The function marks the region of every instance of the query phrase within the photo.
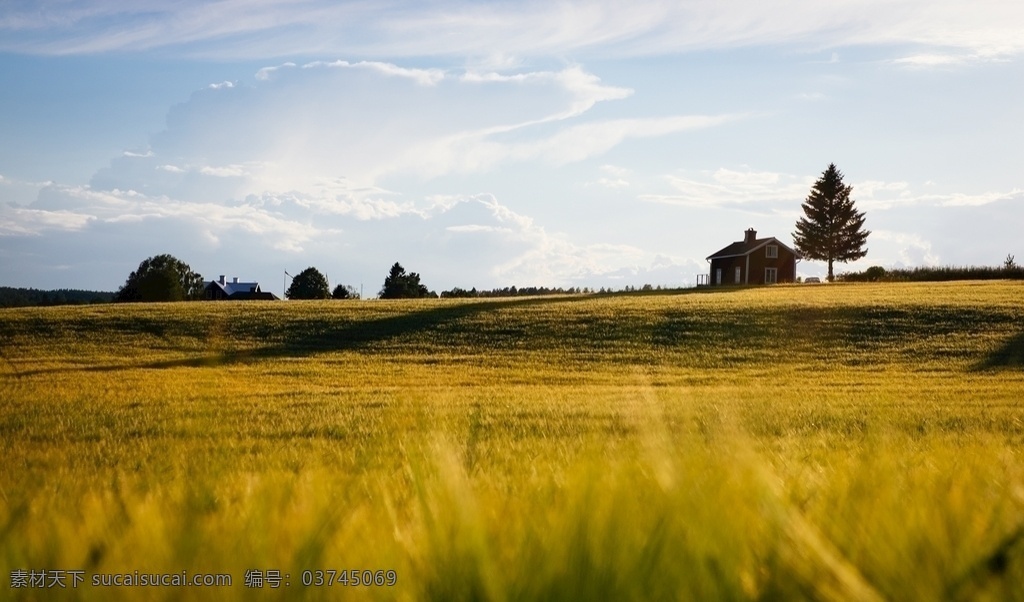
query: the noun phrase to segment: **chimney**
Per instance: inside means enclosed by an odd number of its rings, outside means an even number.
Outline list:
[[[238,277],[233,277],[233,283],[237,284],[238,282]]]
[[[756,238],[756,231],[752,228],[750,228],[745,231],[744,243],[752,243]]]
[[[225,275],[220,275],[219,282],[219,284],[224,285],[225,283]]]

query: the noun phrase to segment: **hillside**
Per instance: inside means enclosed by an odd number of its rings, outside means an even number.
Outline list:
[[[10,309],[0,313],[0,452],[6,460],[0,467],[0,572],[33,567],[82,567],[91,572],[138,570],[221,572],[235,576],[229,591],[189,590],[191,599],[252,599],[242,582],[248,568],[276,568],[292,576],[280,599],[520,599],[779,598],[884,599],[1024,596],[1024,463],[1014,451],[1024,438],[1024,283],[1002,282],[788,286],[712,291],[486,300],[153,304]],[[338,589],[301,584],[303,572],[342,568],[396,571],[397,583]],[[67,599],[134,599],[133,589],[86,588]]]

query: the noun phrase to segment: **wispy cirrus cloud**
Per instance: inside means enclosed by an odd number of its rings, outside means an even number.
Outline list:
[[[723,207],[770,210],[774,212],[779,207],[791,207],[795,202],[797,211],[813,182],[813,178],[773,172],[720,168],[712,172],[668,174],[663,179],[671,187],[671,192],[643,194],[639,197],[642,201],[694,207]]]
[[[719,168],[713,171],[668,174],[662,177],[672,190],[668,192],[645,194],[638,197],[642,201],[694,207],[764,208],[776,213],[786,206],[789,213],[797,212],[809,193],[816,177],[746,169]],[[847,179],[846,183],[853,186],[852,196],[861,210],[872,211],[914,206],[953,207],[978,206],[1024,198],[1024,190],[1015,188],[1004,191],[986,191],[974,193],[949,192],[940,194],[918,190],[908,182],[871,180],[854,181]]]
[[[172,3],[144,0],[128,3],[111,0],[45,0],[7,3],[0,15],[1,48],[10,51],[58,54],[134,51],[170,48],[184,53],[229,58],[340,54],[386,57],[425,56],[498,57],[490,62],[509,63],[508,56],[581,55],[652,55],[704,49],[795,43],[807,47],[833,47],[853,45],[917,45],[967,50],[981,56],[1018,55],[1024,48],[1019,32],[1024,28],[1024,10],[1019,3],[994,0],[965,3],[955,0],[843,0],[826,4],[805,0],[792,2],[640,0],[636,2],[571,0],[564,2],[479,3],[460,0],[425,3],[332,2],[319,0],[241,2],[237,0],[188,0]]]

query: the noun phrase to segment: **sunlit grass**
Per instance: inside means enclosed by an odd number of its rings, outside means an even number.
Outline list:
[[[770,287],[718,292],[475,301],[227,303],[20,309],[0,311],[0,598],[44,599],[39,590],[9,589],[9,572],[15,568],[232,573],[232,589],[47,589],[45,599],[468,599],[849,599],[1024,598],[1024,463],[1018,453],[1024,438],[1024,287],[1017,282]],[[299,576],[304,569],[395,569],[399,582],[391,588],[303,588]],[[291,587],[257,592],[241,586],[246,569],[278,569],[291,575]]]

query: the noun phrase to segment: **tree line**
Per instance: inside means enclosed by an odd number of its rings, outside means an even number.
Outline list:
[[[206,284],[202,276],[193,270],[188,264],[169,254],[161,254],[143,260],[137,269],[131,272],[125,282],[112,297],[113,302],[161,302],[203,299]],[[359,299],[361,294],[353,286],[340,284],[331,289],[327,277],[315,267],[311,266],[294,275],[284,294],[286,298],[310,300],[321,299]],[[385,299],[438,297],[437,293],[431,291],[421,283],[419,273],[407,272],[397,261],[386,276],[378,297]]]
[[[31,288],[0,287],[0,307],[52,306],[61,305],[72,305],[104,303],[110,302],[116,293],[110,292],[71,289],[41,290]]]
[[[1024,280],[1024,267],[1015,264],[1010,255],[1010,261],[1005,262],[1003,266],[940,266],[888,269],[881,266],[872,266],[861,272],[850,272],[839,274],[837,280],[844,282],[925,282],[967,280],[992,280],[1003,279]]]

